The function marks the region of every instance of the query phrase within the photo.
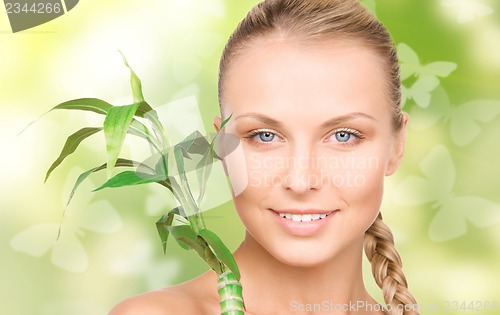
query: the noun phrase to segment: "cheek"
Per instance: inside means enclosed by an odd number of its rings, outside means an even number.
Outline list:
[[[262,228],[257,223],[261,220],[265,220],[266,205],[269,206],[283,188],[285,177],[283,171],[285,167],[286,159],[278,150],[274,151],[260,152],[243,143],[241,152],[228,161],[227,167],[231,182],[235,180],[239,183],[239,187],[244,187],[234,198],[235,207],[242,221],[249,231],[258,231]],[[235,183],[230,183],[233,185],[233,190],[236,190]]]
[[[283,185],[283,168],[286,167],[286,161],[284,156],[279,153],[279,151],[269,152],[260,152],[249,149],[247,151],[247,169],[249,181],[249,186],[253,188],[258,188],[269,189],[273,187],[279,187]]]
[[[384,167],[380,166],[377,168],[373,167],[369,167],[365,169],[355,169],[353,172],[358,179],[355,189],[351,189],[345,192],[345,197],[348,201],[350,208],[356,210],[356,215],[363,221],[365,221],[365,231],[371,225],[377,216],[377,215],[380,210],[383,194],[384,176]]]
[[[273,187],[279,187],[283,185],[283,168],[286,167],[286,158],[277,152],[259,152],[247,147],[243,143],[225,159],[226,169],[232,185],[235,197],[248,191],[263,189],[267,189]]]
[[[335,153],[323,152],[323,156],[318,159],[318,165],[323,182],[323,186],[332,186],[347,191],[355,192],[361,190],[374,188],[384,177],[386,161],[386,157],[383,151],[374,147],[369,147],[362,150],[347,152]]]
[[[229,178],[232,189],[234,203],[238,213],[245,226],[250,227],[255,220],[255,217],[260,215],[259,211],[256,211],[260,204],[265,200],[272,196],[272,192],[270,188],[272,184],[270,179],[275,177],[273,175],[276,170],[269,161],[273,159],[267,154],[258,153],[251,150],[242,142],[237,149],[232,152],[224,159],[227,174]]]
[[[375,219],[380,209],[383,193],[383,189],[385,173],[386,155],[383,150],[372,147],[362,151],[357,151],[353,153],[342,154],[331,160],[331,167],[322,169],[329,174],[323,177],[330,179],[329,185],[323,187],[340,196],[349,209],[346,213],[350,219],[348,224],[355,226],[359,226],[359,229],[366,230]]]

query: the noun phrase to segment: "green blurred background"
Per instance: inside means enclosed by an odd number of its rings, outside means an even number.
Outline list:
[[[205,129],[213,132],[212,119],[217,113],[217,65],[224,43],[238,22],[257,1],[213,0],[112,0],[108,1],[84,0],[62,17],[27,31],[12,34],[6,13],[0,9],[0,166],[0,314],[82,315],[107,313],[112,306],[125,297],[184,281],[204,272],[207,268],[194,252],[186,252],[170,241],[164,257],[154,225],[165,207],[172,203],[171,197],[158,187],[147,186],[90,192],[106,178],[98,173],[80,188],[65,217],[60,241],[54,241],[69,192],[79,173],[105,161],[103,137],[95,136],[84,142],[76,153],[65,161],[44,185],[45,172],[59,153],[67,136],[84,126],[99,124],[99,118],[82,113],[52,112],[18,136],[26,125],[60,102],[83,97],[97,97],[115,104],[130,103],[129,75],[117,51],[121,50],[142,80],[145,98],[154,106],[191,96],[196,96]],[[406,155],[399,171],[387,181],[383,210],[386,222],[392,227],[411,290],[423,307],[439,303],[440,313],[445,313],[447,301],[483,306],[480,314],[496,314],[500,311],[487,311],[485,302],[500,302],[500,168],[498,164],[500,151],[500,2],[491,0],[418,0],[408,1],[366,0],[367,4],[390,30],[396,42],[405,44],[403,66],[410,75],[403,81],[408,97],[404,109],[411,114]],[[237,248],[244,231],[229,200],[207,213],[207,223],[233,249]],[[365,264],[366,284],[380,302],[382,297]],[[479,312],[468,309],[450,313],[470,314]],[[135,154],[127,146],[124,153]]]

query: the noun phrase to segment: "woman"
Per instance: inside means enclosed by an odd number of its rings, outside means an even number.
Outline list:
[[[417,314],[416,303],[408,288],[390,230],[384,223],[380,214],[384,177],[392,174],[397,168],[404,150],[407,115],[401,112],[401,95],[398,61],[392,41],[385,28],[357,0],[266,0],[252,9],[230,38],[221,58],[219,84],[220,118],[214,118],[214,127],[219,130],[222,118],[232,117],[222,131],[241,138],[240,149],[225,158],[225,167],[232,183],[235,207],[246,228],[245,239],[234,254],[242,275],[241,281],[248,314],[332,313],[387,314]],[[220,314],[215,272],[210,271],[197,278],[173,287],[132,298],[121,303],[112,311],[112,315],[135,314],[149,315],[164,314]],[[383,310],[367,292],[362,279],[362,247],[371,263],[376,282],[382,288],[387,309]]]

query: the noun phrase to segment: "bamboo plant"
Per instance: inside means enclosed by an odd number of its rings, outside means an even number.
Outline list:
[[[211,141],[196,130],[179,143],[171,146],[164,128],[156,112],[144,99],[141,82],[122,54],[123,62],[130,71],[130,80],[134,102],[128,105],[114,106],[103,100],[95,98],[86,98],[71,100],[55,106],[51,111],[58,109],[88,111],[105,116],[102,127],[85,127],[69,136],[60,154],[47,171],[45,181],[64,159],[74,152],[82,141],[94,134],[103,131],[105,136],[107,159],[106,163],[90,169],[78,177],[69,196],[68,205],[80,184],[92,174],[107,169],[108,180],[93,191],[111,188],[156,183],[171,191],[180,205],[165,213],[155,224],[165,253],[168,238],[171,234],[182,248],[195,251],[218,275],[218,290],[222,315],[243,315],[245,309],[240,281],[240,272],[232,254],[217,235],[206,227],[200,207],[205,191],[212,164],[219,157],[216,153],[214,147],[218,134]],[[145,140],[153,149],[154,153],[147,163],[119,157],[122,146],[127,135],[137,136]],[[192,161],[197,155],[196,174],[200,191],[197,197],[193,196],[186,173],[185,159]],[[129,169],[114,175],[114,169],[123,167]],[[221,130],[228,121],[230,117],[221,123]]]

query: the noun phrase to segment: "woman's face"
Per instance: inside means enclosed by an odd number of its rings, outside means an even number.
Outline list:
[[[329,41],[314,45],[301,45],[277,38],[258,40],[233,61],[225,80],[223,99],[224,112],[232,116],[225,128],[225,132],[235,135],[241,140],[239,148],[225,158],[226,169],[232,183],[235,206],[247,230],[247,237],[252,238],[280,262],[297,266],[312,266],[329,261],[349,249],[359,251],[364,234],[378,215],[382,197],[384,176],[392,174],[397,167],[403,151],[405,125],[398,133],[393,130],[386,78],[381,59],[370,50],[354,42]],[[216,118],[215,124],[220,126],[220,119]]]

